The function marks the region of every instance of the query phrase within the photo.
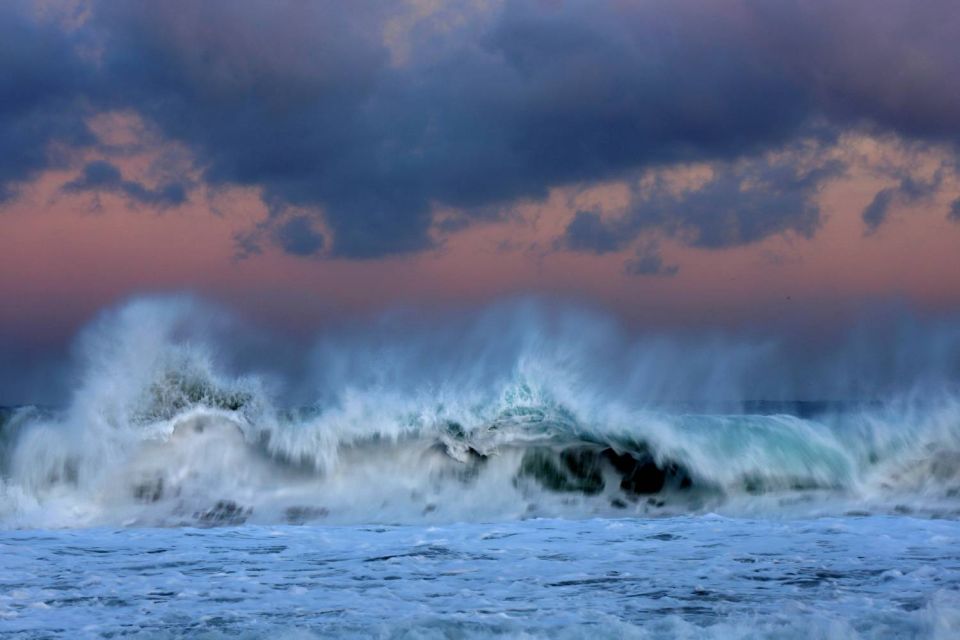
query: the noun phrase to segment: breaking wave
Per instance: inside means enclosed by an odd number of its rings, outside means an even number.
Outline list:
[[[78,339],[80,362],[74,395],[60,408],[21,407],[0,412],[0,523],[5,526],[186,525],[208,526],[249,522],[389,522],[490,520],[553,516],[652,515],[699,512],[792,514],[903,511],[952,517],[960,513],[960,396],[947,384],[924,380],[867,402],[751,402],[744,389],[757,371],[768,382],[780,354],[770,344],[705,341],[682,347],[667,341],[630,342],[606,319],[587,312],[549,309],[532,302],[492,311],[457,328],[344,331],[319,341],[297,377],[241,371],[229,338],[243,331],[230,317],[190,298],[139,299],[105,314]]]

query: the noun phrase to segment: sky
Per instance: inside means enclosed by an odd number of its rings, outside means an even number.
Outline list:
[[[532,295],[600,308],[636,330],[799,327],[822,332],[890,308],[943,318],[960,310],[960,14],[955,0],[669,0],[418,0],[378,1],[8,0],[0,4],[0,354],[10,364],[57,352],[98,311],[140,293],[187,291],[223,304],[282,334],[306,335],[327,324],[398,308],[480,308],[505,298]]]

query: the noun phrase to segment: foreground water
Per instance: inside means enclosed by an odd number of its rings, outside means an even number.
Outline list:
[[[531,520],[507,523],[430,526],[251,526],[203,529],[102,529],[7,531],[0,536],[0,636],[16,638],[79,637],[297,637],[328,636],[425,638],[506,636],[511,637],[855,638],[952,638],[960,635],[960,522],[895,516],[846,517],[795,520],[741,519],[703,515],[656,519]]]

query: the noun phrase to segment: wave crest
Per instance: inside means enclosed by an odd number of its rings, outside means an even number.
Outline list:
[[[709,510],[731,512],[820,512],[911,509],[955,515],[960,494],[960,397],[949,392],[903,395],[882,403],[806,405],[800,416],[777,410],[798,405],[767,403],[762,411],[702,412],[689,402],[653,402],[637,390],[652,379],[649,370],[626,370],[624,362],[646,361],[635,345],[621,361],[613,358],[619,337],[581,313],[547,320],[528,309],[494,328],[439,336],[424,346],[392,341],[380,346],[321,343],[312,353],[322,373],[309,375],[316,400],[286,409],[272,377],[235,371],[222,341],[234,322],[190,300],[138,300],[106,315],[80,338],[84,364],[73,399],[60,411],[21,408],[0,412],[0,522],[14,526],[112,524],[208,525],[321,519],[330,522],[499,519],[539,516],[652,515]],[[700,373],[723,363],[694,365]]]

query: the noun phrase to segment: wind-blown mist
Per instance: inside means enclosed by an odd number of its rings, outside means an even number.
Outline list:
[[[664,514],[702,510],[812,512],[913,508],[941,514],[955,513],[960,489],[960,332],[953,324],[907,321],[856,331],[820,356],[795,340],[710,336],[635,336],[601,313],[541,301],[513,300],[474,314],[394,314],[360,326],[328,330],[307,350],[258,333],[227,312],[190,297],[139,298],[101,315],[76,341],[71,393],[55,406],[4,409],[0,434],[0,522],[15,526],[77,526],[101,524],[225,524],[243,522],[368,522],[447,521],[603,514]]]

